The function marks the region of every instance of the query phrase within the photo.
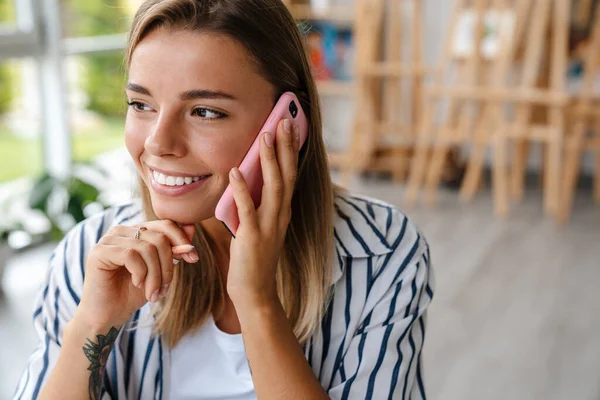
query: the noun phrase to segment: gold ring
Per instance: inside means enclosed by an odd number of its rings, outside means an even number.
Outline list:
[[[140,235],[141,231],[143,231],[147,230],[147,228],[143,226],[139,227],[135,233],[134,238],[136,239],[140,239]]]

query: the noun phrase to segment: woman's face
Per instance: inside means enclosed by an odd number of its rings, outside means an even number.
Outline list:
[[[157,29],[144,38],[136,47],[132,55],[126,92],[130,106],[127,114],[125,132],[126,145],[141,176],[149,190],[153,208],[158,217],[184,223],[200,222],[214,216],[215,207],[228,183],[229,169],[239,165],[274,105],[275,88],[257,73],[245,48],[232,39],[225,36],[180,30],[176,31]]]

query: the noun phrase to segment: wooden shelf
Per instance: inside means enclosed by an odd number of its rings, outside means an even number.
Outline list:
[[[295,19],[304,20],[323,20],[346,24],[353,24],[355,20],[355,11],[353,6],[331,6],[324,10],[313,9],[310,5],[298,4],[294,4],[290,6],[291,12]]]
[[[354,92],[355,86],[352,81],[326,80],[317,80],[317,86],[318,90],[321,95],[342,96],[351,96]]]

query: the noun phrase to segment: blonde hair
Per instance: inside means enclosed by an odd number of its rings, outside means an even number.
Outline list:
[[[292,215],[277,271],[278,295],[298,341],[304,344],[319,327],[330,298],[333,239],[334,191],[329,172],[326,150],[323,142],[321,113],[318,94],[306,55],[302,36],[288,10],[280,0],[147,0],[141,6],[134,17],[125,53],[125,61],[128,67],[136,45],[151,31],[158,28],[179,29],[227,35],[244,46],[253,60],[259,73],[277,89],[278,95],[290,90],[296,94],[309,120],[309,135],[299,157],[299,169],[292,204]],[[218,319],[223,312],[225,289],[224,280],[213,251],[213,243],[200,224],[196,224],[194,243],[199,249],[201,268],[191,268],[185,264],[177,266],[168,296],[161,301],[156,310],[156,331],[173,347],[183,336],[200,326],[211,313]],[[140,178],[140,188],[144,211],[149,221],[157,218],[153,211],[148,190]]]

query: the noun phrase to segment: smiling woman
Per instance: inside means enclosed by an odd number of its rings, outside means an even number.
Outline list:
[[[143,2],[134,19],[126,51],[128,108],[124,140],[139,175],[141,201],[116,207],[77,226],[60,244],[52,259],[47,285],[39,298],[34,318],[41,342],[16,390],[16,398],[85,398],[306,399],[425,398],[421,361],[425,329],[425,314],[434,292],[428,245],[418,230],[398,209],[376,200],[355,196],[332,184],[323,141],[319,100],[300,33],[286,7],[278,0],[150,0]],[[301,149],[298,125],[288,118],[280,120],[273,132],[259,132],[278,99],[285,92],[295,93],[308,121],[308,138]],[[260,166],[264,183],[260,204],[254,205],[245,179],[237,168],[257,137],[260,143]],[[229,184],[240,218],[235,238],[215,217],[215,208]]]
[[[169,176],[204,176],[202,188],[204,202],[198,203],[190,196],[164,197],[158,186],[150,192],[153,209],[157,216],[185,223],[191,223],[204,220],[214,215],[214,207],[228,184],[228,175],[231,167],[240,163],[275,103],[275,88],[258,73],[247,67],[253,63],[242,45],[225,35],[161,28],[151,32],[138,44],[131,57],[127,94],[131,105],[125,128],[125,138],[127,146],[146,187],[152,187],[152,171],[157,171]],[[189,51],[189,43],[194,43],[195,51]]]

